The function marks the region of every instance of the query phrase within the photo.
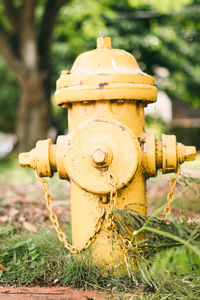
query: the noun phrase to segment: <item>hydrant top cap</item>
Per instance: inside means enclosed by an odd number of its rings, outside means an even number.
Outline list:
[[[113,49],[111,45],[111,41],[110,37],[101,37],[97,39],[97,49],[85,52],[78,56],[73,65],[71,71],[66,70],[61,72],[61,76],[57,81],[57,88],[55,96],[55,100],[58,105],[61,105],[78,101],[108,100],[112,99],[121,100],[140,100],[144,102],[152,102],[156,101],[157,95],[157,90],[154,84],[154,77],[142,72],[134,56],[124,50],[118,49]]]
[[[112,48],[111,45],[111,38],[109,37],[100,37],[98,38],[97,39],[97,48]]]

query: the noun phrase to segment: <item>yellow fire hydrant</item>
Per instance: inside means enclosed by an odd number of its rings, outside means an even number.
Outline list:
[[[68,109],[68,122],[69,134],[58,137],[56,145],[49,139],[37,142],[36,148],[27,153],[20,153],[19,162],[21,166],[34,168],[40,177],[51,177],[56,171],[61,179],[71,180],[72,238],[73,247],[68,244],[65,237],[61,231],[56,216],[51,214],[52,219],[60,238],[72,253],[78,253],[90,247],[97,263],[106,266],[114,266],[124,255],[119,236],[114,229],[115,225],[113,221],[113,209],[132,209],[146,217],[146,180],[152,176],[156,176],[158,169],[162,169],[162,173],[176,172],[180,164],[186,161],[196,160],[196,147],[187,146],[177,143],[174,135],[162,135],[161,141],[157,140],[154,133],[145,133],[145,124],[144,107],[151,103],[156,101],[157,93],[153,77],[142,72],[133,56],[124,50],[112,49],[110,37],[99,37],[97,41],[97,49],[83,53],[76,60],[71,70],[62,71],[57,83],[57,89],[55,95],[56,104]],[[52,203],[47,192],[47,202],[51,209]]]

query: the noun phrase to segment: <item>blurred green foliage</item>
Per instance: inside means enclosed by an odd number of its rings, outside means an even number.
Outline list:
[[[112,37],[113,47],[125,49],[134,55],[143,71],[155,76],[156,82],[159,89],[165,90],[172,99],[177,98],[189,103],[194,106],[200,106],[199,88],[200,86],[200,57],[199,53],[200,27],[200,0],[177,0],[155,1],[151,0],[147,1],[143,0],[121,0],[117,1],[113,0],[73,0],[62,8],[54,32],[54,37],[51,49],[51,60],[50,73],[52,96],[55,90],[55,82],[58,77],[61,70],[71,68],[74,60],[81,52],[95,48],[96,41],[96,37],[108,35]],[[0,103],[0,130],[7,131],[13,131],[19,93],[19,88],[14,78],[1,57],[0,62],[0,80],[1,84]],[[59,134],[63,132],[67,125],[66,118],[66,111],[58,109],[53,105],[53,112],[54,116],[53,125],[57,127]],[[39,1],[36,16],[39,20],[43,6],[46,1]],[[6,23],[1,7],[0,8],[0,18]]]
[[[1,87],[0,92],[0,130],[6,132],[13,132],[14,130],[16,114],[17,109],[18,99],[20,91],[19,87],[13,75],[2,58],[1,56],[0,58],[0,83]]]

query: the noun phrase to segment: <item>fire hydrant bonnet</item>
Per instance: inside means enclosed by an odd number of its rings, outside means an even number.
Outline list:
[[[60,77],[57,81],[57,90],[55,94],[55,98],[56,104],[62,106],[75,101],[109,100],[114,99],[132,100],[136,101],[139,100],[143,102],[152,102],[156,101],[157,95],[157,90],[154,84],[154,79],[153,77],[142,72],[133,56],[124,50],[111,48],[111,39],[108,37],[104,38],[98,38],[97,43],[97,49],[86,52],[78,56],[73,65],[71,71],[62,71]]]

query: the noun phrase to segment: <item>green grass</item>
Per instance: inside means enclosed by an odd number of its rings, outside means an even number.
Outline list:
[[[189,226],[185,223],[176,222],[170,222],[166,224],[162,221],[154,217],[145,221],[142,217],[138,223],[139,216],[134,214],[138,225],[133,221],[132,225],[137,229],[134,233],[130,235],[130,240],[132,237],[132,245],[128,252],[130,256],[137,257],[137,266],[127,265],[126,275],[122,276],[104,276],[104,269],[93,264],[92,260],[92,256],[89,250],[80,255],[73,256],[65,249],[58,239],[54,230],[45,230],[34,234],[26,233],[20,235],[15,233],[13,227],[5,227],[0,229],[0,263],[7,268],[6,272],[0,270],[0,284],[7,285],[59,285],[64,286],[69,285],[75,288],[94,289],[102,290],[108,293],[117,292],[123,292],[131,293],[136,290],[141,292],[138,295],[138,299],[199,299],[200,295],[200,226],[195,224]],[[135,242],[134,238],[143,231],[148,233],[148,239],[144,234],[144,239],[139,242]],[[126,227],[130,229],[130,221],[128,227],[126,223],[129,217],[126,212],[121,221]],[[65,232],[70,236],[70,227],[66,227]],[[118,219],[120,213],[118,210]],[[141,255],[141,248],[143,251]]]
[[[83,255],[81,259],[78,257],[72,257],[71,254],[66,251],[58,239],[54,230],[45,230],[35,234],[29,234],[25,233],[20,235],[5,230],[4,234],[0,235],[1,248],[0,251],[0,260],[2,265],[6,266],[7,272],[0,271],[0,283],[8,285],[30,285],[34,284],[45,285],[51,285],[56,284],[67,285],[69,284],[73,286],[79,287],[83,285],[83,279],[87,282],[89,277],[94,277],[94,269],[90,268],[90,263],[86,266],[86,262]]]
[[[7,268],[7,272],[0,271],[0,284],[9,285],[30,285],[34,284],[39,285],[53,285],[58,284],[63,286],[68,285],[78,288],[102,288],[107,289],[106,285],[110,283],[103,275],[103,271],[100,267],[93,265],[91,255],[88,251],[84,254],[73,256],[65,249],[58,239],[54,230],[46,230],[33,235],[25,233],[19,236],[18,234],[14,234],[12,230],[8,230],[4,229],[0,235],[0,241],[1,245],[0,254],[0,262]],[[120,286],[120,282],[115,281],[115,285]]]

